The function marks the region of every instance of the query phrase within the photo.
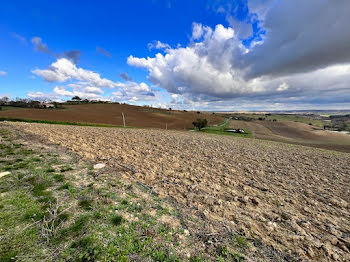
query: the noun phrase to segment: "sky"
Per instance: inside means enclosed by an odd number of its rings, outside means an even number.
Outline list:
[[[344,0],[151,0],[47,1],[33,0],[29,1],[3,0],[0,4],[0,96],[28,98],[42,100],[64,101],[76,96],[89,99],[115,101],[138,105],[148,105],[165,108],[220,111],[251,110],[269,111],[273,110],[350,109],[350,0]]]

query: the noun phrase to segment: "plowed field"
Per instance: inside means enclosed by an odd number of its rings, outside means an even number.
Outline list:
[[[226,223],[228,227],[249,237],[254,237],[282,252],[288,253],[298,258],[316,261],[350,261],[350,235],[350,154],[275,142],[177,131],[122,129],[18,123],[8,123],[12,126],[38,136],[76,152],[87,159],[105,163],[112,166],[124,167],[129,170],[127,179],[137,180],[150,187],[162,197],[171,197],[180,204],[191,208],[213,223],[212,233],[216,232],[215,223],[220,222]]]

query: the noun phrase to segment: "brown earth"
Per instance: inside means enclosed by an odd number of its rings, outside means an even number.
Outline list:
[[[137,180],[151,187],[163,197],[170,197],[179,203],[194,210],[213,223],[212,234],[217,234],[216,222],[226,223],[229,228],[240,232],[248,238],[258,239],[278,250],[302,260],[317,261],[350,261],[350,189],[350,154],[268,141],[187,132],[155,130],[119,129],[88,127],[48,125],[20,123],[8,123],[7,125],[42,137],[53,143],[59,144],[76,152],[86,159],[105,162],[109,165],[122,166],[129,170],[128,179]]]
[[[65,109],[25,109],[21,108],[5,111],[0,111],[0,117],[6,117],[56,121],[75,122],[118,125],[122,125],[122,111],[125,114],[127,126],[150,128],[168,129],[181,130],[193,128],[192,122],[198,118],[204,118],[208,119],[210,126],[224,122],[224,115],[220,114],[214,114],[207,112],[186,112],[182,111],[158,109],[154,108],[119,104],[86,104],[84,105],[65,105]],[[315,127],[303,123],[288,121],[258,121],[260,120],[246,121],[233,120],[229,123],[231,128],[241,128],[250,130],[255,138],[309,146],[345,152],[350,152],[350,135],[340,134],[327,132]]]
[[[229,127],[239,129],[237,128],[247,129],[252,132],[253,137],[260,139],[289,143],[302,145],[333,150],[344,152],[350,152],[350,135],[346,134],[328,132],[303,123],[288,121],[279,121],[275,122],[271,121],[261,121],[257,120],[251,121],[231,120]]]
[[[202,112],[199,114],[189,111],[189,112],[159,109],[147,107],[143,107],[119,104],[88,104],[84,105],[64,105],[65,109],[27,109],[21,108],[5,111],[0,111],[0,117],[24,118],[27,119],[43,120],[60,121],[73,122],[92,123],[118,125],[123,125],[122,112],[124,112],[127,126],[165,129],[167,124],[169,129],[183,130],[184,129],[193,128],[192,122],[198,118],[206,118],[209,122],[209,124],[218,124],[224,121],[223,117],[218,115],[214,115],[211,113]]]

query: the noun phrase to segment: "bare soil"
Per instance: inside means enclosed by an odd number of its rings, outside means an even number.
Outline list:
[[[8,123],[13,127],[42,137],[53,143],[59,144],[77,153],[86,159],[124,167],[131,172],[123,174],[127,179],[140,181],[162,196],[170,198],[200,214],[214,224],[211,229],[213,236],[219,232],[215,224],[224,223],[230,229],[240,232],[247,237],[261,240],[264,245],[302,260],[317,261],[350,261],[350,214],[349,210],[350,198],[350,154],[275,142],[204,134],[188,132],[152,130],[120,129],[16,123]]]
[[[65,105],[63,109],[27,109],[21,108],[5,111],[0,111],[0,117],[8,117],[29,119],[74,122],[104,124],[119,125],[123,125],[122,112],[124,113],[126,120],[126,125],[134,127],[155,128],[165,129],[167,124],[168,129],[182,130],[186,129],[193,128],[192,122],[198,118],[206,118],[210,125],[218,124],[224,121],[224,118],[218,114],[214,115],[211,113],[202,112],[199,114],[189,111],[189,112],[170,110],[168,110],[120,104],[88,104],[84,105]]]
[[[230,128],[241,128],[250,130],[255,138],[260,139],[283,142],[327,149],[350,153],[350,135],[337,133],[332,133],[322,130],[321,129],[307,124],[288,121],[279,121],[275,122],[271,121],[258,121],[260,120],[248,121],[232,120],[230,123]]]

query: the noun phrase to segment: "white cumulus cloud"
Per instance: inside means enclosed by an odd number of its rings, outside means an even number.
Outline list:
[[[170,45],[165,43],[163,43],[159,41],[156,41],[152,42],[147,44],[149,45],[147,45],[149,50],[156,49],[169,49],[170,47]]]
[[[59,58],[56,62],[52,63],[47,69],[36,69],[31,72],[42,77],[49,82],[64,82],[68,81],[73,80],[85,81],[91,84],[92,86],[110,88],[115,88],[117,84],[109,79],[103,78],[97,73],[92,71],[77,67],[72,61],[66,58]]]
[[[194,103],[199,103],[203,106],[214,101],[222,105],[237,102],[238,97],[242,102],[246,99],[264,104],[270,103],[275,105],[288,104],[313,105],[318,104],[336,103],[350,106],[350,88],[348,84],[350,79],[350,28],[348,24],[348,15],[350,11],[350,1],[309,0],[281,1],[268,0],[262,1],[248,0],[249,18],[245,21],[247,28],[241,28],[242,24],[232,20],[228,28],[220,24],[213,28],[197,23],[192,24],[192,34],[188,46],[166,49],[164,54],[159,53],[152,57],[136,57],[130,55],[127,61],[129,65],[146,69],[148,73],[148,80],[154,85],[165,89],[171,94],[177,94],[176,100],[171,96],[172,102],[187,104]],[[249,28],[249,23],[258,22],[260,36],[245,46],[241,42],[242,35],[246,37],[252,33]]]

